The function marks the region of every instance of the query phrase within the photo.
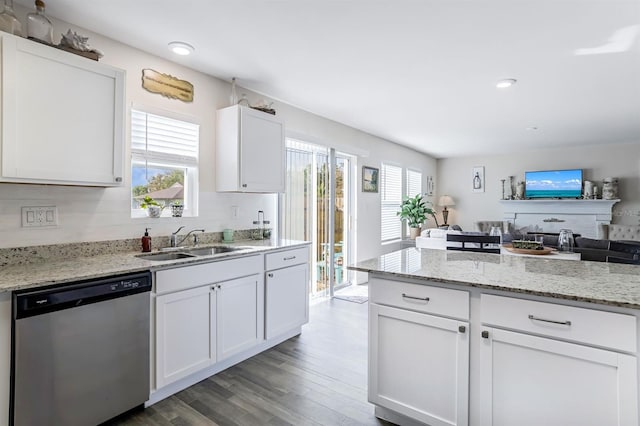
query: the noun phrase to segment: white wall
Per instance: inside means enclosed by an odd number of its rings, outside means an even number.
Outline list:
[[[614,206],[614,214],[613,223],[640,225],[640,143],[627,144],[603,145],[541,150],[505,155],[482,156],[442,159],[438,160],[438,168],[436,186],[440,194],[450,194],[457,203],[451,210],[448,223],[460,225],[465,230],[473,230],[473,222],[481,220],[501,220],[503,214],[499,201],[502,196],[502,186],[500,180],[506,178],[508,183],[508,176],[516,176],[515,181],[524,181],[524,171],[537,170],[570,169],[583,169],[583,179],[593,181],[598,187],[601,195],[603,177],[619,177],[619,196],[622,201]],[[485,193],[473,193],[471,189],[472,170],[473,166],[485,166]]]
[[[199,218],[130,219],[130,203],[129,114],[127,113],[127,145],[125,182],[122,187],[104,189],[39,185],[0,184],[0,247],[11,247],[69,242],[92,241],[141,237],[145,227],[151,227],[151,235],[166,235],[183,225],[189,228],[202,227],[211,232],[228,228],[245,229],[251,227],[258,210],[265,210],[265,219],[276,220],[277,195],[215,193],[215,175],[213,167],[215,156],[215,111],[229,104],[230,85],[226,82],[193,70],[185,66],[165,60],[67,23],[54,20],[54,34],[59,34],[71,28],[88,37],[90,44],[106,54],[100,61],[127,70],[127,110],[133,105],[154,107],[192,117],[200,123]],[[382,160],[388,161],[422,170],[424,175],[435,175],[435,159],[338,123],[281,103],[275,103],[276,112],[285,119],[288,132],[308,136],[310,140],[336,146],[343,151],[358,154],[358,183],[362,164],[379,167]],[[358,260],[372,257],[390,249],[380,245],[380,211],[379,194],[362,193],[358,184],[357,200]],[[194,86],[194,103],[185,103],[149,93],[141,87],[141,73],[143,68],[150,68],[191,82]],[[39,205],[57,205],[59,214],[59,226],[54,228],[21,228],[20,207]],[[239,219],[231,220],[231,205],[240,206]],[[240,88],[237,93],[247,93],[251,103],[262,97]],[[17,12],[20,19],[27,11],[18,5]],[[188,58],[182,61],[188,66]]]

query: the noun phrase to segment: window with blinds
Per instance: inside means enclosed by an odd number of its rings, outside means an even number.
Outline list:
[[[402,200],[402,168],[395,166],[386,164],[382,164],[380,174],[381,212],[381,241],[384,242],[401,239],[402,237],[402,229],[401,222],[396,213],[399,211]]]
[[[406,195],[409,197],[414,197],[418,194],[422,194],[422,173],[419,171],[407,169],[406,178]]]
[[[197,216],[197,184],[199,137],[199,125],[194,123],[131,109],[131,150],[132,178],[131,182],[132,194],[132,217],[140,217],[146,214],[141,205],[146,196],[151,197],[163,207],[162,216],[170,216],[178,210],[171,207],[182,205],[182,216]]]

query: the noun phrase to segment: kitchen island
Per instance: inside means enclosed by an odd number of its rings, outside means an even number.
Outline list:
[[[369,273],[369,400],[376,405],[376,415],[399,424],[464,425],[638,425],[638,316],[640,305],[640,270],[637,266],[514,256],[410,248],[358,263],[348,269]]]

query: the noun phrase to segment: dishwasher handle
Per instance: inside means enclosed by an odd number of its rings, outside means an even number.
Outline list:
[[[108,277],[82,281],[34,290],[28,290],[14,292],[14,316],[16,320],[103,301],[150,291],[152,284],[150,271],[142,273]]]

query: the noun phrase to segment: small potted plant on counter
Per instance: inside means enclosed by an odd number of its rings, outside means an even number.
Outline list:
[[[406,220],[410,228],[410,238],[415,239],[420,234],[421,226],[426,220],[428,215],[432,216],[436,222],[437,227],[437,221],[435,217],[435,213],[429,206],[428,208],[421,194],[419,194],[414,197],[403,197],[403,201],[400,206],[401,210],[397,212],[397,214],[401,220]]]
[[[171,203],[172,218],[173,217],[182,217],[184,209],[184,205],[183,205],[182,201],[175,201]]]
[[[147,210],[148,217],[155,218],[159,218],[164,208],[164,204],[158,202],[149,196],[145,196],[140,206],[142,208]]]

